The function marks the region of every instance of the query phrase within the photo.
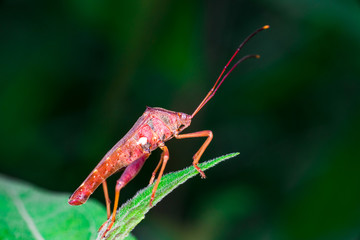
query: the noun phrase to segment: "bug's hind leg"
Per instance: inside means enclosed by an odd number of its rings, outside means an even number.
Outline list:
[[[112,216],[110,220],[110,223],[107,228],[103,235],[103,237],[104,237],[114,224],[115,220],[116,211],[118,207],[120,190],[127,185],[127,183],[131,181],[137,174],[138,173],[145,162],[145,160],[149,157],[150,153],[146,153],[148,154],[145,154],[140,158],[133,162],[125,168],[125,169],[120,178],[117,182],[116,185],[115,194],[115,198]],[[106,221],[105,223],[102,225],[105,225]]]
[[[107,219],[111,218],[110,217],[111,212],[110,209],[110,205],[111,201],[110,201],[108,193],[108,189],[106,180],[105,179],[103,183],[102,183],[105,199],[106,203],[107,215]]]

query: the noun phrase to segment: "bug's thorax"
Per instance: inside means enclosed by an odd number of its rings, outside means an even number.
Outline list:
[[[163,141],[165,141],[173,137],[174,133],[176,133],[180,132],[186,128],[191,124],[191,121],[192,117],[186,113],[176,112],[156,107],[155,108],[147,107],[145,113],[148,113],[150,116],[150,120],[148,123],[150,126],[158,131],[161,126],[157,126],[153,125],[156,124],[158,119],[159,121],[160,119],[162,125],[170,130],[171,134],[165,134],[167,135],[161,137]]]

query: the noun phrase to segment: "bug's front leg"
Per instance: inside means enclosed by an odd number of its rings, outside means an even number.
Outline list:
[[[193,132],[195,133],[181,134],[182,135],[175,134],[174,137],[178,139],[190,138],[203,137],[207,137],[206,141],[203,144],[193,157],[193,165],[198,172],[200,173],[201,177],[202,178],[206,178],[206,176],[202,170],[198,167],[198,163],[201,157],[205,150],[208,146],[213,138],[213,134],[212,131],[208,130],[203,130],[205,131]]]

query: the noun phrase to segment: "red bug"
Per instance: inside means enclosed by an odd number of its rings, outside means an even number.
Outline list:
[[[164,143],[172,138],[179,139],[201,137],[207,137],[207,139],[193,157],[193,165],[200,174],[202,178],[206,177],[203,171],[198,167],[198,163],[205,150],[211,141],[213,137],[212,131],[208,130],[185,134],[178,134],[190,125],[192,119],[214,95],[223,82],[238,64],[249,58],[259,58],[259,55],[248,55],[238,60],[224,76],[223,75],[230,63],[247,41],[251,39],[254,35],[263,30],[270,28],[266,24],[248,36],[239,46],[222,71],[214,85],[193,113],[190,115],[183,113],[170,111],[165,109],[147,107],[143,114],[129,131],[102,159],[92,172],[80,186],[72,195],[68,201],[70,205],[79,205],[84,204],[97,187],[102,183],[106,202],[108,220],[111,216],[110,207],[110,203],[107,186],[106,179],[116,172],[120,169],[125,168],[120,178],[116,183],[115,198],[111,221],[103,236],[109,231],[114,223],[119,200],[119,194],[121,189],[130,181],[135,177],[152,151],[159,147],[163,151],[159,163],[153,172],[149,183],[152,184],[159,169],[158,177],[152,191],[150,202],[151,206],[154,199],[156,191],[162,176],[169,157],[169,152]]]

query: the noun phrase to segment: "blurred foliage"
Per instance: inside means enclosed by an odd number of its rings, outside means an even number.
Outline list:
[[[258,60],[250,60],[242,64],[231,75],[213,99],[196,117],[187,132],[208,129],[213,130],[214,139],[202,158],[207,159],[229,152],[242,152],[240,157],[212,171],[205,181],[198,179],[184,186],[159,204],[135,230],[134,235],[139,239],[282,239],[356,239],[360,237],[359,139],[360,133],[360,2],[347,0],[311,0],[207,1],[78,1],[5,1],[0,2],[0,172],[54,191],[74,191],[102,157],[128,130],[145,109],[146,105],[191,113],[210,88],[221,70],[240,42],[256,28],[268,24],[272,27],[258,35],[244,47],[241,54],[256,53],[263,57]],[[191,164],[191,158],[204,139],[169,140],[170,159],[166,172],[177,170]],[[146,185],[159,159],[160,151],[155,151],[137,177],[121,192],[120,201],[124,202],[138,190]],[[92,197],[104,202],[100,188]],[[109,188],[113,190],[118,174],[109,180]]]
[[[1,213],[0,220],[0,239],[4,240],[43,239],[63,240],[61,239],[78,240],[95,239],[97,234],[98,225],[101,225],[103,221],[101,215],[107,213],[101,204],[91,199],[88,204],[80,208],[74,209],[69,208],[66,202],[67,196],[63,193],[58,193],[42,190],[29,184],[0,175],[0,209]]]

